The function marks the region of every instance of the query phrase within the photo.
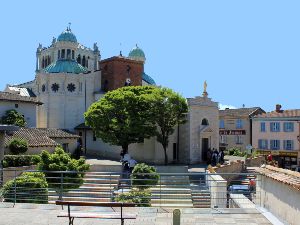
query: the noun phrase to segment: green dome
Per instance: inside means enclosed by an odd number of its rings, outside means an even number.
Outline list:
[[[65,60],[61,59],[51,64],[43,70],[43,72],[48,73],[73,73],[75,74],[84,73],[88,72],[86,68],[80,65],[80,64],[73,60]]]
[[[145,54],[141,48],[140,49],[137,45],[129,52],[129,56],[128,57],[132,59],[145,61],[146,59]]]
[[[142,76],[142,80],[143,80],[149,84],[152,85],[156,85],[156,84],[153,78],[148,75],[147,74],[143,72]]]
[[[64,41],[73,42],[77,43],[77,39],[75,35],[74,35],[69,27],[59,35],[57,41]]]

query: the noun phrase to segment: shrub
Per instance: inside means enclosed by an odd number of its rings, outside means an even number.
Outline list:
[[[7,110],[4,116],[1,118],[2,120],[1,122],[4,124],[15,125],[20,127],[24,127],[26,126],[26,122],[22,114],[21,114],[17,111],[13,109],[11,110]]]
[[[28,145],[27,141],[20,139],[13,139],[8,145],[8,147],[12,154],[16,154],[16,155],[21,153],[25,153],[28,149]]]
[[[140,163],[142,164],[137,164],[134,168],[131,175],[132,185],[140,189],[146,189],[151,187],[152,186],[157,185],[159,177],[159,174],[157,173],[155,168],[144,163]]]
[[[89,165],[85,163],[85,159],[81,158],[78,160],[71,158],[70,154],[64,152],[64,151],[61,147],[57,147],[52,155],[45,150],[40,154],[41,160],[38,165],[38,169],[42,171],[48,171],[50,172],[45,172],[46,178],[50,187],[57,189],[61,189],[61,179],[63,179],[63,184],[62,188],[66,191],[70,189],[78,188],[83,182],[83,178],[84,172],[89,169]],[[56,171],[54,172],[60,171],[73,172],[75,173],[54,173],[50,171]]]
[[[115,201],[119,202],[128,203],[135,203],[140,207],[150,207],[151,205],[151,193],[150,191],[140,190],[131,190],[130,192],[126,193],[119,194],[116,198],[115,196]]]
[[[16,202],[19,203],[40,203],[38,204],[44,203],[44,204],[48,203],[48,185],[44,174],[39,172],[38,173],[34,172],[26,172],[21,175],[13,180],[11,180],[5,183],[2,190],[2,196],[5,202],[14,202],[15,196],[16,193]],[[16,184],[16,189],[15,187]]]
[[[41,160],[39,155],[5,155],[4,158],[3,162],[3,166],[4,168],[9,167],[17,167],[34,165],[38,164],[40,161]]]

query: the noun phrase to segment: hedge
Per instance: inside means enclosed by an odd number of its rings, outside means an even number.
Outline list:
[[[9,167],[17,167],[26,166],[35,165],[40,162],[40,156],[38,155],[5,155],[4,158],[3,162],[3,166],[4,168]]]
[[[140,207],[150,207],[151,205],[151,193],[150,191],[134,190],[129,191],[131,192],[125,193],[120,194],[114,198],[116,202],[131,203],[135,203]]]
[[[151,187],[157,185],[159,178],[159,174],[157,173],[155,168],[144,163],[140,163],[142,164],[137,164],[134,168],[131,175],[132,185],[137,188],[142,189],[146,189]]]
[[[5,202],[14,202],[16,194],[16,203],[35,203],[44,204],[48,203],[48,185],[44,174],[40,172],[26,172],[18,177],[5,183],[2,189],[2,196]]]

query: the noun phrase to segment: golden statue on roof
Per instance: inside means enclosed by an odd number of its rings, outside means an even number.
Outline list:
[[[204,84],[204,91],[202,92],[208,92],[206,91],[207,87],[207,83],[205,79]]]

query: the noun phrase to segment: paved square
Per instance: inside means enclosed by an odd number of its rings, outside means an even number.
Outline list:
[[[231,224],[264,225],[271,224],[266,218],[255,209],[246,210],[240,209],[181,209],[181,225],[216,225]],[[16,204],[14,208],[12,203],[0,203],[0,225],[61,225],[68,224],[68,218],[59,218],[56,216],[63,211],[60,206],[52,205],[48,204],[44,205],[30,204]],[[125,221],[125,225],[173,225],[172,213],[172,209],[158,208],[129,208],[124,211],[137,214],[137,220],[129,220]],[[74,225],[120,225],[120,220],[79,219],[75,218]],[[72,211],[89,212],[110,212],[119,211],[119,209],[115,209],[104,207],[71,207]],[[66,206],[63,210],[66,211]]]

